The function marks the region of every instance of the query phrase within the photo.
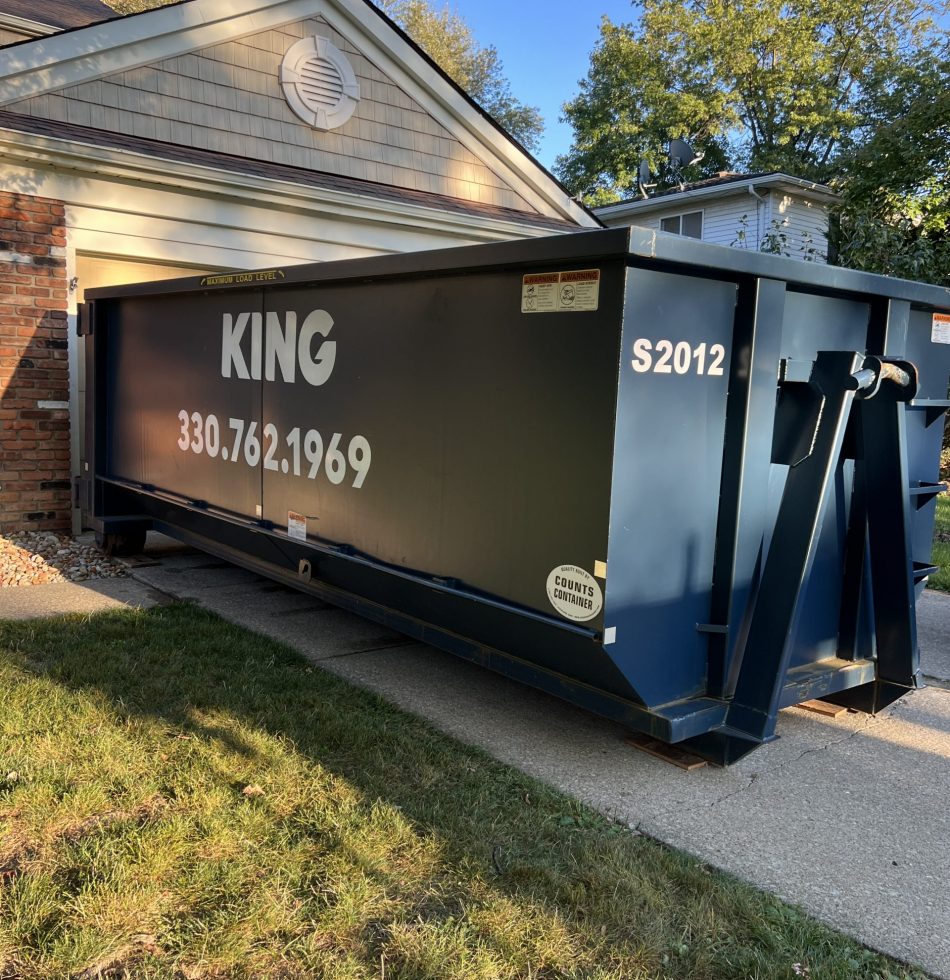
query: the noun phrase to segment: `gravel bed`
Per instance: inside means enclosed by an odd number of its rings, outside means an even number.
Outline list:
[[[15,532],[6,536],[0,535],[0,588],[14,587],[62,582],[79,582],[92,578],[115,578],[127,575],[125,566],[109,558],[93,544],[50,532]]]

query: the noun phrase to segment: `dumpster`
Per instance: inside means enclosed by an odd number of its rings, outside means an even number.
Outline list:
[[[110,550],[136,550],[150,527],[651,735],[727,764],[774,737],[778,710],[817,697],[872,713],[921,684],[914,604],[928,577],[950,363],[950,291],[630,228],[410,254],[91,290],[77,320],[87,370],[86,449],[78,488],[86,521]]]

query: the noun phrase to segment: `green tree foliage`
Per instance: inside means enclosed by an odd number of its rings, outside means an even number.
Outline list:
[[[447,6],[437,10],[426,0],[377,0],[380,7],[407,32],[457,84],[527,148],[536,150],[545,125],[538,109],[519,102],[512,94],[495,46],[481,47],[464,20]]]
[[[886,274],[950,285],[950,45],[944,43],[940,48],[917,51],[903,61],[896,71],[873,80],[867,87],[864,102],[865,128],[842,158],[844,173],[838,181],[844,196],[835,221],[838,260],[843,265]]]
[[[604,17],[600,38],[578,96],[563,107],[566,120],[574,126],[575,142],[555,168],[570,189],[597,204],[636,193],[637,163],[645,157],[657,168],[669,137],[685,138],[707,155],[692,177],[730,167],[754,170],[785,169],[802,176],[825,180],[833,174],[840,149],[866,124],[863,108],[866,87],[891,76],[908,53],[918,47],[932,29],[930,4],[899,0],[634,0],[637,24],[616,25]]]
[[[123,15],[141,12],[170,4],[178,1],[176,0],[103,0],[118,13]]]
[[[513,95],[495,46],[481,47],[464,20],[447,6],[437,10],[426,0],[376,0],[378,6],[402,27],[457,84],[502,126],[530,150],[537,150],[544,128],[544,121],[538,109],[521,103]],[[128,14],[163,6],[177,0],[104,0],[119,13]]]

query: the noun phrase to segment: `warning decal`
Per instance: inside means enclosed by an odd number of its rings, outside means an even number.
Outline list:
[[[523,276],[521,313],[544,313],[598,310],[600,269],[589,269],[560,272],[529,274]]]
[[[292,511],[288,511],[288,528],[287,532],[289,537],[303,541],[307,541],[307,521],[306,516]]]
[[[933,343],[950,344],[950,314],[934,314],[932,322],[932,332],[931,339]]]

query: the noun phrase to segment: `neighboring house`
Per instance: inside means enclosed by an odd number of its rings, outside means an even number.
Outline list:
[[[838,198],[830,187],[777,172],[753,175],[722,173],[716,177],[689,185],[683,190],[664,191],[647,198],[640,198],[598,208],[595,213],[608,227],[636,225],[690,237],[717,244],[772,252],[807,261],[826,262],[828,253],[828,209]]]
[[[0,28],[9,42],[0,54],[0,528],[69,528],[71,519],[70,479],[80,457],[79,413],[83,384],[74,326],[77,304],[88,287],[229,269],[246,269],[563,233],[599,225],[546,171],[472,102],[411,40],[367,0],[193,0],[122,18],[96,0],[0,0]]]

